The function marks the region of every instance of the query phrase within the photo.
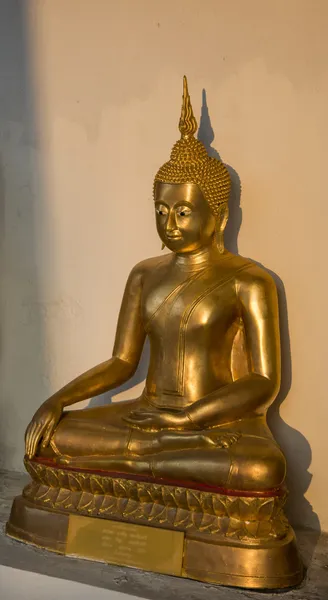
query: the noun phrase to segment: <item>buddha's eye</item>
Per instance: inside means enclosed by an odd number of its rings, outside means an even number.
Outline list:
[[[162,205],[158,205],[157,207],[156,205],[156,213],[161,216],[166,216],[168,213],[168,211],[166,207]]]
[[[177,210],[177,214],[182,217],[188,217],[191,213],[192,211],[187,207],[181,207]]]

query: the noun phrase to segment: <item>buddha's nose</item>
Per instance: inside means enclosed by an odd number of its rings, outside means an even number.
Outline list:
[[[175,211],[171,210],[169,213],[168,218],[166,225],[166,232],[168,236],[174,237],[175,235],[179,235],[179,231],[177,227]]]

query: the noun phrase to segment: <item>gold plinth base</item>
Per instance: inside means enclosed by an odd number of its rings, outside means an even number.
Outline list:
[[[285,497],[279,491],[268,495],[224,493],[173,486],[158,482],[138,481],[108,474],[63,469],[33,461],[25,464],[33,480],[14,501],[6,533],[21,541],[64,554],[71,554],[164,573],[169,573],[202,581],[245,588],[272,589],[291,587],[300,583],[303,572],[293,532],[282,512]],[[183,543],[180,562],[176,555],[174,565],[170,563],[171,550],[157,565],[152,548],[165,545],[165,538],[171,545]],[[120,552],[113,555],[107,543],[102,546],[96,542],[102,539],[110,540],[117,524],[121,524],[119,536]],[[75,538],[72,546],[72,530],[76,531],[77,523],[79,532],[88,531],[88,535],[81,535],[78,545]],[[136,550],[137,564],[131,549],[131,543]],[[134,533],[137,524],[140,535]]]

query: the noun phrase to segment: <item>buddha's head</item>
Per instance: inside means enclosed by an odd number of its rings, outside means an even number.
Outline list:
[[[194,137],[197,127],[197,123],[193,113],[187,86],[187,81],[184,76],[183,100],[181,116],[179,126],[181,137],[172,149],[170,160],[161,167],[156,175],[154,185],[154,194],[157,229],[164,246],[177,253],[185,253],[194,252],[216,242],[219,252],[224,252],[223,236],[228,217],[228,201],[231,184],[229,174],[224,164],[219,160],[209,156],[203,144]]]

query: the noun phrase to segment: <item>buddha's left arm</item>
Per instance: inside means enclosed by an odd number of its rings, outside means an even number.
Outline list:
[[[188,410],[188,415],[191,421],[198,427],[208,427],[222,424],[256,414],[263,414],[274,399],[279,389],[280,383],[280,347],[278,305],[276,287],[274,282],[270,275],[255,265],[243,272],[242,278],[236,282],[236,288],[237,300],[241,318],[244,326],[248,357],[249,371],[248,375],[225,386],[196,402]]]

